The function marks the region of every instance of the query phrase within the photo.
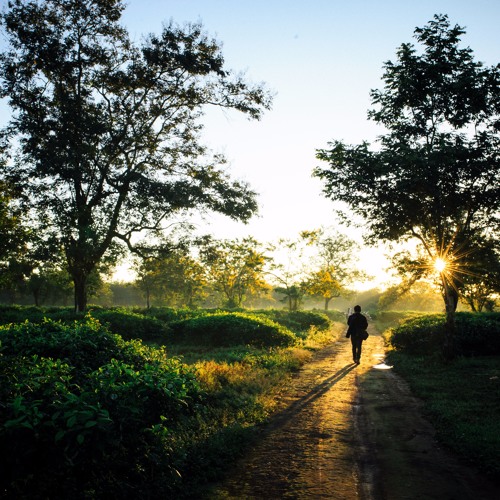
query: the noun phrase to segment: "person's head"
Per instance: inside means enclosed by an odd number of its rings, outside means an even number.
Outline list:
[[[354,312],[359,313],[361,312],[361,306],[357,305],[354,308]]]

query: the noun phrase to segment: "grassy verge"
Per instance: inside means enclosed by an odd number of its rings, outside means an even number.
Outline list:
[[[456,453],[464,460],[477,467],[491,477],[500,477],[500,463],[498,459],[500,452],[500,364],[498,356],[485,357],[459,358],[450,363],[445,363],[437,356],[422,356],[408,355],[403,352],[391,351],[388,355],[388,363],[394,366],[395,371],[408,382],[414,394],[424,400],[424,410],[436,429],[437,437],[443,444]]]

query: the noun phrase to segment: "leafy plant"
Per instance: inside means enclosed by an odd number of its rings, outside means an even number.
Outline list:
[[[171,323],[173,341],[201,345],[208,345],[216,347],[242,344],[260,347],[283,346],[293,345],[297,339],[295,335],[284,327],[266,318],[260,316],[241,313],[218,313],[177,322]]]
[[[469,313],[461,312],[456,315],[456,348],[458,354],[469,356],[474,355],[500,355],[500,313]],[[394,349],[417,355],[428,354],[438,351],[444,339],[445,327],[445,316],[441,314],[435,314],[416,317],[407,320],[389,331],[386,336],[389,343]]]
[[[320,330],[326,330],[331,327],[331,322],[327,314],[322,312],[304,311],[290,311],[273,309],[271,310],[266,310],[256,311],[254,314],[264,315],[273,321],[282,325],[298,334],[304,334],[313,326]]]
[[[0,357],[0,448],[11,452],[0,455],[0,491],[11,497],[41,496],[50,498],[56,493],[62,497],[128,497],[138,491],[147,496],[154,491],[167,495],[178,477],[173,462],[173,453],[168,441],[171,432],[200,403],[202,395],[193,371],[176,359],[168,358],[164,349],[152,349],[137,341],[126,342],[120,336],[112,334],[95,319],[88,316],[84,322],[68,325],[50,320],[37,324],[25,323],[0,327],[1,352]]]

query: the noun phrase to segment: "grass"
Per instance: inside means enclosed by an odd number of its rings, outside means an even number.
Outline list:
[[[414,356],[392,350],[388,355],[388,362],[409,384],[414,394],[424,401],[424,410],[435,427],[439,441],[456,453],[464,460],[477,467],[491,477],[500,475],[500,364],[498,356],[459,358],[449,363],[443,363],[439,356]]]

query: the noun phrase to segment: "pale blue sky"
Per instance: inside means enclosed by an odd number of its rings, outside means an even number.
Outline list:
[[[320,182],[311,178],[311,171],[316,164],[315,149],[325,147],[329,140],[341,139],[351,143],[374,139],[379,130],[366,120],[370,89],[380,87],[383,61],[395,58],[395,50],[401,43],[412,41],[414,27],[423,25],[437,13],[448,13],[451,22],[467,27],[464,43],[473,49],[478,59],[490,64],[500,63],[500,0],[422,0],[418,1],[360,0],[129,0],[124,19],[133,37],[138,40],[147,32],[159,32],[163,23],[172,19],[178,23],[201,21],[207,32],[222,42],[226,62],[233,70],[244,70],[253,82],[265,81],[276,93],[273,109],[259,122],[249,122],[242,116],[218,112],[207,118],[206,141],[213,149],[224,152],[230,161],[232,174],[248,181],[260,195],[261,215],[247,226],[215,218],[214,230],[222,236],[229,237],[252,233],[259,239],[266,240],[281,236],[291,237],[303,230],[332,222],[332,204],[322,198]]]

